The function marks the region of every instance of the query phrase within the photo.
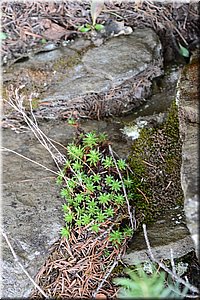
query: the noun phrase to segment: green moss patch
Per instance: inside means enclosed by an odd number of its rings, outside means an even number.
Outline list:
[[[181,142],[179,136],[179,132],[178,113],[176,104],[173,102],[168,112],[166,120],[163,124],[155,128],[146,129],[142,129],[140,136],[137,140],[134,141],[129,159],[129,164],[134,172],[132,180],[136,183],[133,187],[133,194],[135,194],[131,204],[136,207],[136,219],[140,222],[144,220],[147,222],[153,220],[164,210],[177,205],[183,204],[183,195],[181,187],[180,175],[181,159]]]

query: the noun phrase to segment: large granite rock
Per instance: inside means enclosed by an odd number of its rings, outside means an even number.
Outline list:
[[[199,256],[199,220],[198,216],[199,198],[199,120],[199,70],[200,66],[199,55],[199,49],[193,55],[189,64],[184,67],[183,71],[178,84],[177,96],[177,100],[179,108],[179,120],[180,134],[183,140],[182,153],[181,182],[185,200],[184,203],[185,212],[187,219],[187,225],[195,244],[197,256]]]
[[[11,83],[15,86],[26,85],[21,89],[21,93],[28,94],[33,93],[35,108],[35,115],[38,117],[52,118],[65,117],[73,112],[83,117],[84,116],[96,118],[113,115],[121,115],[129,112],[143,104],[151,92],[152,79],[159,76],[163,73],[163,61],[162,57],[161,44],[155,32],[149,28],[144,29],[136,29],[131,35],[115,37],[109,40],[99,47],[95,47],[87,41],[81,43],[78,41],[69,46],[49,52],[39,53],[30,57],[28,61],[18,63],[14,65],[3,74],[5,86],[7,86]]]

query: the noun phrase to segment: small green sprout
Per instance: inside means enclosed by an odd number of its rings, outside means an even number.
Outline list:
[[[68,118],[67,123],[70,125],[75,125],[76,124],[76,120],[72,117],[70,118]]]
[[[125,227],[123,231],[124,237],[132,237],[133,233],[133,231],[131,227],[126,227],[126,229]]]
[[[109,168],[115,165],[114,164],[112,157],[108,156],[107,155],[105,159],[104,157],[104,161],[103,159],[102,163],[104,167],[105,168]]]
[[[73,217],[73,213],[67,213],[66,215],[65,213],[64,219],[66,223],[72,223]]]
[[[92,148],[92,147],[97,145],[98,138],[95,133],[96,132],[90,132],[88,133],[87,133],[83,139],[84,147],[88,147]]]
[[[69,205],[67,205],[66,203],[62,205],[62,208],[65,213],[69,211]]]
[[[92,165],[96,166],[97,162],[100,160],[100,156],[101,156],[98,150],[90,150],[90,151],[87,155],[87,161],[91,163],[89,164]]]
[[[98,197],[99,203],[101,204],[105,204],[105,205],[109,203],[110,199],[110,194],[105,193],[101,193]]]
[[[81,216],[81,220],[83,225],[87,225],[91,222],[91,218],[90,215],[88,215],[87,213]]]
[[[96,215],[96,219],[99,223],[103,223],[105,221],[106,217],[106,216],[103,212],[99,211],[98,211]]]
[[[63,171],[59,172],[59,174],[56,180],[56,184],[59,185],[61,185],[64,177],[65,176]]]
[[[80,193],[76,195],[74,199],[74,203],[75,202],[79,204],[83,202],[84,200],[84,194],[82,193]]]
[[[125,160],[121,159],[117,160],[117,165],[120,171],[121,170],[125,170],[127,165],[126,164]]]
[[[125,179],[124,180],[124,184],[127,188],[131,188],[133,184],[133,182],[129,177]]]
[[[80,171],[83,167],[83,165],[79,162],[81,161],[76,160],[72,165],[72,169],[76,172]]]
[[[67,199],[68,199],[68,196],[69,198],[71,194],[70,193],[68,189],[64,188],[63,188],[60,193],[61,197]]]
[[[85,213],[85,208],[77,207],[75,207],[75,209],[76,213],[79,218]]]
[[[118,179],[114,180],[108,185],[111,187],[111,190],[116,191],[114,192],[120,191],[122,184]]]
[[[67,227],[63,227],[61,230],[61,236],[67,238],[68,239],[70,235],[70,231],[69,227],[65,226]]]
[[[76,224],[79,228],[80,226],[81,228],[82,222],[81,218],[80,218],[76,220]]]
[[[87,183],[86,186],[86,190],[89,192],[93,193],[95,191],[95,187],[93,183]]]
[[[125,201],[125,199],[123,195],[119,194],[115,195],[114,194],[114,199],[113,199],[116,204],[119,205],[123,205],[123,204]]]
[[[111,207],[109,207],[105,209],[105,215],[108,217],[113,217],[114,215],[114,209]]]
[[[113,176],[111,175],[106,175],[105,182],[108,186],[109,185],[115,180]]]
[[[84,152],[81,146],[79,145],[77,146],[72,143],[67,146],[67,151],[69,155],[72,159],[76,159],[78,158],[82,159],[82,158],[84,154]]]
[[[113,244],[118,245],[116,244],[121,244],[121,243],[123,239],[123,233],[121,231],[117,230],[113,230],[110,234],[109,239]]]
[[[91,224],[91,230],[96,233],[100,232],[99,231],[99,226],[101,225],[97,224],[93,224],[92,226]]]
[[[98,174],[96,174],[92,176],[92,178],[95,183],[99,183],[101,180],[101,176]]]

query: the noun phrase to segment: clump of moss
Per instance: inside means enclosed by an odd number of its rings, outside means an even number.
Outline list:
[[[137,220],[146,222],[153,221],[164,209],[183,203],[183,196],[180,179],[181,153],[181,142],[179,136],[179,127],[177,106],[174,101],[169,109],[166,120],[163,124],[155,128],[143,129],[141,131],[140,137],[134,141],[129,159],[129,164],[133,171],[132,179],[135,183],[133,190],[133,196],[134,207],[136,207],[136,214]]]
[[[53,68],[54,70],[59,71],[62,69],[66,70],[66,68],[70,68],[74,66],[75,65],[77,65],[80,61],[80,56],[81,58],[80,54],[76,53],[75,55],[68,57],[64,56],[59,59],[54,63]]]

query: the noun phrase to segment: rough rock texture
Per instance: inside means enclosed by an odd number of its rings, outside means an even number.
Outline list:
[[[113,115],[122,115],[140,106],[151,93],[152,79],[161,75],[163,72],[162,68],[163,64],[160,41],[153,30],[147,28],[145,29],[136,29],[131,35],[115,37],[107,41],[100,47],[95,47],[87,42],[85,44],[78,47],[76,43],[66,47],[49,52],[43,53],[38,53],[32,57],[27,61],[13,65],[11,69],[4,73],[4,81],[7,85],[15,83],[17,87],[21,84],[25,84],[21,91],[23,93],[27,93],[34,92],[34,99],[39,101],[34,113],[38,117],[54,118],[65,117],[73,112],[77,113],[81,116],[87,116],[96,118]],[[15,77],[13,79],[13,73],[15,73]]]
[[[196,51],[193,55],[189,65],[186,65],[184,68],[178,84],[177,99],[179,107],[179,118],[180,134],[183,140],[182,153],[181,182],[185,200],[184,203],[185,212],[187,219],[187,225],[195,244],[197,256],[199,256],[199,222],[198,217],[199,195],[199,149],[198,145],[199,133],[199,70],[200,66],[199,55],[199,51]]]
[[[59,189],[55,184],[55,175],[28,161],[12,153],[6,152],[3,155],[3,186],[2,190],[3,194],[2,208],[3,212],[3,222],[4,230],[7,235],[12,246],[20,261],[33,279],[37,271],[43,262],[51,245],[59,238],[59,231],[62,226],[61,200],[58,193]],[[28,297],[33,285],[16,262],[15,262],[10,250],[4,239],[2,241],[2,256],[3,260],[2,265],[3,292],[2,296],[7,298]],[[49,160],[49,155],[40,144],[35,141],[32,134],[26,133],[22,135],[18,135],[10,130],[3,131],[3,146],[14,150],[50,168],[55,170],[53,163]]]
[[[60,238],[59,232],[63,225],[63,220],[62,205],[63,201],[59,194],[60,188],[55,183],[56,175],[13,153],[6,151],[2,154],[3,164],[2,212],[3,229],[7,236],[19,260],[33,279],[48,255],[50,247]],[[2,282],[3,286],[2,297],[8,298],[24,298],[30,295],[33,285],[15,260],[8,246],[2,237],[1,252],[2,250],[2,260],[1,264],[2,274]],[[9,129],[3,129],[2,134],[2,140],[3,146],[19,153],[43,165],[52,170],[56,171],[57,169],[50,155],[36,139],[32,133],[26,129],[25,132],[17,134],[13,131]],[[122,158],[126,155],[130,146],[123,137],[118,124],[114,124],[104,121],[99,121],[83,120],[81,126],[85,130],[89,132],[95,129],[105,133],[107,129],[109,137],[113,143],[113,148]],[[64,145],[68,144],[75,135],[75,128],[68,125],[66,121],[49,121],[40,124],[40,129],[49,137]],[[62,152],[66,152],[61,148]]]
[[[183,209],[178,206],[174,208],[167,211],[157,219],[157,221],[151,224],[147,225],[147,233],[148,237],[151,247],[153,253],[156,259],[160,260],[165,259],[170,259],[170,249],[172,249],[174,258],[178,258],[186,254],[194,249],[194,245],[187,228]],[[149,259],[147,247],[144,236],[143,231],[136,233],[130,245],[129,249],[123,258],[124,262],[130,265],[133,265],[138,262],[142,262]]]

